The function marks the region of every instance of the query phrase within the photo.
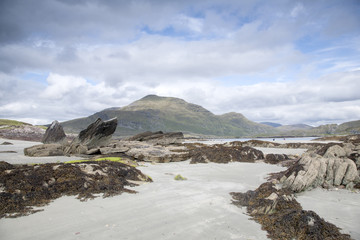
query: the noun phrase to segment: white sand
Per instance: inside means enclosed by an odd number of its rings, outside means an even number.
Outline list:
[[[256,222],[249,220],[249,216],[243,214],[243,210],[231,204],[230,191],[241,192],[256,188],[263,182],[267,173],[283,170],[281,167],[260,163],[201,164],[191,165],[187,162],[154,165],[148,164],[148,167],[140,167],[142,171],[152,177],[154,182],[135,187],[139,194],[129,194],[125,193],[119,196],[104,199],[100,198],[86,202],[81,202],[73,197],[63,197],[45,207],[45,211],[28,216],[14,219],[0,219],[0,232],[3,239],[118,239],[258,239],[267,239],[266,234]],[[174,177],[177,173],[189,179],[185,181],[175,181]]]
[[[29,157],[24,155],[24,148],[30,147],[36,145],[43,144],[39,142],[24,141],[4,139],[0,138],[0,144],[4,142],[9,142],[15,144],[13,145],[0,145],[0,157],[0,161],[6,161],[12,164],[17,164],[40,163],[52,163],[69,161],[74,160],[82,159],[83,158],[75,157],[58,156],[50,157]],[[17,153],[1,153],[3,151],[14,151]]]
[[[299,194],[297,198],[298,202],[302,205],[304,210],[311,210],[315,212],[327,221],[332,223],[341,228],[342,228],[341,232],[345,233],[350,234],[353,239],[360,239],[360,192],[355,193],[347,190],[342,189],[336,190],[326,190],[318,188],[316,189]]]

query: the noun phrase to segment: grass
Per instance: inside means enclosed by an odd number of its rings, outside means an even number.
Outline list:
[[[118,162],[134,167],[138,167],[134,164],[130,164],[129,162],[123,160],[119,157],[102,157],[104,158],[92,159],[79,160],[75,160],[64,162],[68,164],[77,163],[85,163],[91,161],[107,161]]]
[[[188,179],[184,177],[179,174],[175,176],[174,179],[175,180],[179,181],[180,180],[181,181],[186,180]]]
[[[14,120],[2,119],[0,119],[0,126],[2,125],[17,126],[28,125],[32,125],[30,124]]]

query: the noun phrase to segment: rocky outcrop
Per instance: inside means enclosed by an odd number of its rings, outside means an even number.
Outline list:
[[[87,161],[87,162],[68,164],[60,163],[33,165],[14,165],[4,162],[0,162],[0,184],[1,188],[0,197],[0,218],[5,217],[14,217],[27,215],[37,211],[31,207],[47,205],[50,201],[65,195],[76,195],[83,200],[96,197],[94,194],[103,194],[104,197],[120,194],[123,192],[135,193],[135,191],[127,189],[126,186],[136,186],[135,181],[144,181],[151,182],[151,179],[135,168],[119,162],[103,161]]]
[[[5,141],[6,142],[1,143],[0,145],[13,145],[13,143]]]
[[[102,121],[99,117],[95,122],[89,125],[85,130],[81,131],[77,137],[72,141],[70,145],[66,147],[64,152],[66,155],[75,154],[86,154],[89,150],[104,146],[105,146],[109,143],[113,133],[115,132],[117,125],[117,119],[115,118],[111,119],[107,121]]]
[[[345,240],[349,240],[351,239],[349,235],[340,233],[339,228],[321,218],[314,211],[306,211],[302,209],[301,205],[297,202],[292,193],[289,189],[278,189],[273,183],[267,182],[258,187],[255,191],[249,191],[245,193],[230,193],[233,197],[235,205],[247,207],[247,213],[257,222],[261,224],[263,229],[267,231],[269,238],[287,240],[297,239],[301,240],[314,239]]]
[[[59,122],[55,120],[52,123],[47,129],[43,137],[42,142],[46,144],[55,143],[59,143],[65,140],[66,136],[64,131],[62,127]]]
[[[203,146],[196,148],[194,148],[189,151],[189,155],[191,159],[191,163],[203,163],[214,162],[218,163],[239,162],[253,162],[256,160],[264,159],[264,156],[262,152],[253,148],[249,147],[228,146],[217,144],[210,146]]]
[[[45,132],[46,131],[42,128],[37,126],[24,125],[20,126],[11,126],[7,128],[4,128],[0,129],[0,137],[3,138],[7,139],[20,140],[31,141],[40,142],[42,139]]]
[[[351,159],[348,158],[353,152],[350,145],[343,146],[339,145],[326,145],[314,151],[305,153],[294,165],[284,172],[280,179],[280,181],[284,186],[289,188],[295,192],[299,192],[320,186],[326,187],[341,186],[346,187],[351,189],[360,182],[359,174],[356,163]]]
[[[127,139],[125,140],[131,141],[135,141],[148,142],[157,145],[163,145],[178,144],[183,142],[184,140],[184,136],[182,132],[172,132],[164,133],[161,131],[156,132],[152,132],[148,131],[148,132],[141,133]]]
[[[29,147],[24,149],[24,155],[32,157],[38,157],[57,156],[63,156],[64,154],[64,149],[63,145],[59,144],[39,144],[41,145],[37,145]]]

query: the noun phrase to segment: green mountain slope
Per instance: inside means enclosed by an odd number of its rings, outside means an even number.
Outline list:
[[[274,128],[266,125],[256,123],[246,119],[243,115],[236,113],[230,113],[218,116],[212,113],[201,106],[189,103],[181,99],[168,97],[161,97],[154,95],[149,95],[125,107],[119,108],[112,108],[104,110],[88,117],[69,121],[61,123],[66,132],[78,132],[83,129],[89,124],[94,121],[99,117],[105,120],[115,117],[118,117],[118,127],[116,131],[116,135],[126,136],[146,131],[181,131],[187,133],[192,133],[208,135],[223,136],[239,136],[261,135],[267,133],[272,133]]]

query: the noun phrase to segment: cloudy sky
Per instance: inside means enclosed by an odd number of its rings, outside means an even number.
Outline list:
[[[301,1],[287,0],[207,0],[202,1],[186,0],[171,1],[163,0],[144,1],[112,0],[0,0],[0,118],[16,119],[36,124],[50,123],[54,119],[62,121],[90,115],[105,108],[124,106],[148,94],[177,97],[202,106],[216,114],[239,111],[252,121],[268,121],[286,124],[306,123],[314,126],[326,123],[337,123],[360,119],[360,0],[305,0]]]

